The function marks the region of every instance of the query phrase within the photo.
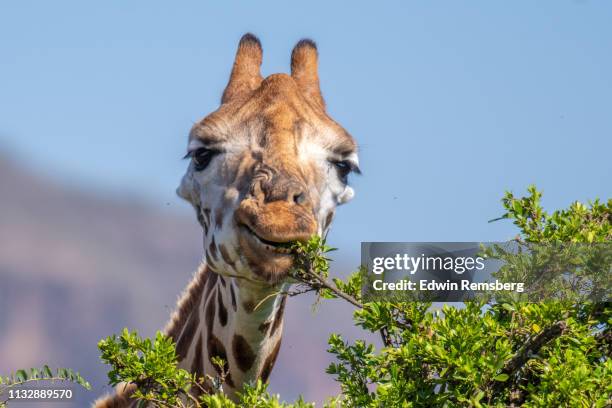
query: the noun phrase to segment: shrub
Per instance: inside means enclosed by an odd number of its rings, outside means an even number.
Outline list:
[[[361,302],[362,271],[358,271],[345,280],[328,281],[328,260],[326,254],[331,250],[322,239],[314,237],[310,242],[295,245],[299,266],[293,275],[298,283],[291,295],[313,290],[322,298],[340,298],[355,305],[354,320],[356,325],[369,332],[380,333],[384,347],[378,349],[365,341],[345,342],[340,334],[332,334],[329,339],[329,350],[337,359],[326,369],[341,385],[342,393],[327,402],[329,407],[415,407],[514,406],[537,407],[565,406],[603,407],[612,405],[612,367],[610,349],[612,315],[609,303],[578,302],[568,298],[544,303],[529,303],[508,299],[490,298],[468,303],[463,307],[444,306],[441,310],[432,310],[430,302]],[[113,385],[123,380],[140,386],[138,397],[177,406],[296,408],[312,406],[300,400],[293,404],[279,403],[279,397],[269,395],[261,382],[245,386],[236,402],[230,401],[221,391],[223,377],[199,379],[176,367],[176,357],[168,339],[159,334],[154,342],[140,339],[126,330],[119,339],[113,337],[101,342],[102,359],[113,367],[108,377]],[[525,244],[570,242],[583,243],[611,242],[612,199],[604,205],[597,200],[587,206],[577,202],[565,210],[546,213],[540,206],[541,193],[531,186],[527,197],[518,198],[507,192],[502,202],[506,212],[500,219],[511,219],[520,231],[516,241]],[[199,401],[180,402],[177,397],[205,381],[216,384],[216,393],[202,395]],[[512,267],[524,261],[525,254],[517,257],[494,250],[487,255],[501,257]],[[600,271],[605,277],[610,274],[609,263]]]

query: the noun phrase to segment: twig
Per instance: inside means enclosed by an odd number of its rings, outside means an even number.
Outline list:
[[[188,397],[189,398],[195,403],[194,407],[200,407],[201,404],[200,403],[197,398],[192,395],[190,395],[192,394],[188,392],[186,393]]]
[[[143,399],[145,400],[145,401],[153,403],[159,405],[157,406],[172,408],[176,408],[176,406],[170,405],[170,404],[158,399],[151,397]]]
[[[567,323],[564,321],[559,321],[547,328],[535,337],[523,345],[513,358],[505,365],[501,372],[511,377],[518,370],[531,358],[531,356],[538,353],[542,347],[551,341],[560,336],[567,330]],[[504,382],[496,381],[493,387],[495,392],[503,388]]]
[[[379,330],[383,344],[387,347],[389,347],[393,345],[389,335],[386,325]]]
[[[363,304],[358,301],[351,296],[341,291],[332,283],[328,281],[315,272],[310,268],[309,268],[306,273],[308,276],[313,278],[319,282],[321,288],[325,288],[333,292],[337,296],[347,301],[355,306],[359,308],[363,308]],[[308,284],[309,282],[302,281]]]
[[[317,289],[311,288],[307,288],[307,289],[300,291],[280,291],[274,292],[265,297],[261,301],[257,303],[253,310],[257,310],[263,303],[270,298],[274,297],[278,295],[286,295],[291,297],[310,292],[315,290]]]
[[[32,382],[37,382],[46,381],[53,382],[57,381],[60,382],[64,382],[75,383],[82,386],[82,385],[75,381],[73,381],[67,378],[60,377],[54,376],[56,377],[51,377],[31,378],[23,381],[19,381],[13,382],[7,384],[3,384],[0,388],[0,394],[4,393],[8,389],[20,386]]]
[[[290,297],[296,296],[314,291],[317,289],[311,287],[307,287],[306,289],[301,290],[297,290],[286,292],[285,293]]]

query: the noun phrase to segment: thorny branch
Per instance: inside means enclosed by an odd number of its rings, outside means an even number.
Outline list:
[[[538,353],[542,347],[551,341],[565,333],[567,329],[567,323],[564,321],[558,321],[524,344],[512,359],[507,362],[501,372],[511,377],[534,355]],[[504,388],[504,383],[497,381],[493,387],[494,391],[499,391]]]

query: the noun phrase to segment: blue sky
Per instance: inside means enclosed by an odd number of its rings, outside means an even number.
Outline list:
[[[106,195],[128,194],[146,199],[154,205],[186,212],[190,209],[173,195],[186,163],[179,158],[184,154],[187,134],[193,122],[216,108],[229,73],[238,39],[248,30],[259,36],[264,46],[263,74],[288,71],[290,48],[302,37],[311,37],[319,44],[321,84],[331,115],[349,130],[360,143],[363,175],[351,180],[357,192],[355,200],[339,211],[330,240],[358,262],[359,241],[445,241],[504,240],[516,234],[511,223],[486,223],[502,212],[499,201],[506,189],[521,193],[532,182],[544,190],[544,205],[551,209],[567,206],[572,200],[611,196],[612,96],[612,2],[600,1],[359,2],[355,1],[299,2],[107,1],[101,2],[21,0],[0,4],[0,149],[10,152],[26,165],[77,186],[97,190]]]

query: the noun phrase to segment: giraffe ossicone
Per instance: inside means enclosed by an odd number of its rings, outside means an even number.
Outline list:
[[[220,369],[211,362],[214,356],[225,360],[227,375],[223,390],[232,397],[246,383],[260,378],[267,382],[280,349],[288,274],[293,265],[293,256],[287,248],[290,243],[325,234],[330,226],[336,207],[350,200],[354,194],[347,182],[348,173],[358,170],[357,145],[349,133],[327,115],[319,86],[317,47],[310,39],[298,42],[291,55],[291,74],[273,74],[264,79],[261,75],[262,48],[258,38],[247,33],[240,41],[229,81],[223,93],[220,107],[193,126],[189,135],[187,156],[190,163],[177,191],[178,195],[192,204],[203,230],[204,254],[202,264],[181,298],[165,332],[176,341],[180,367],[202,376],[206,374],[214,375]],[[132,388],[96,402],[96,408],[129,406],[133,401],[128,398]]]

